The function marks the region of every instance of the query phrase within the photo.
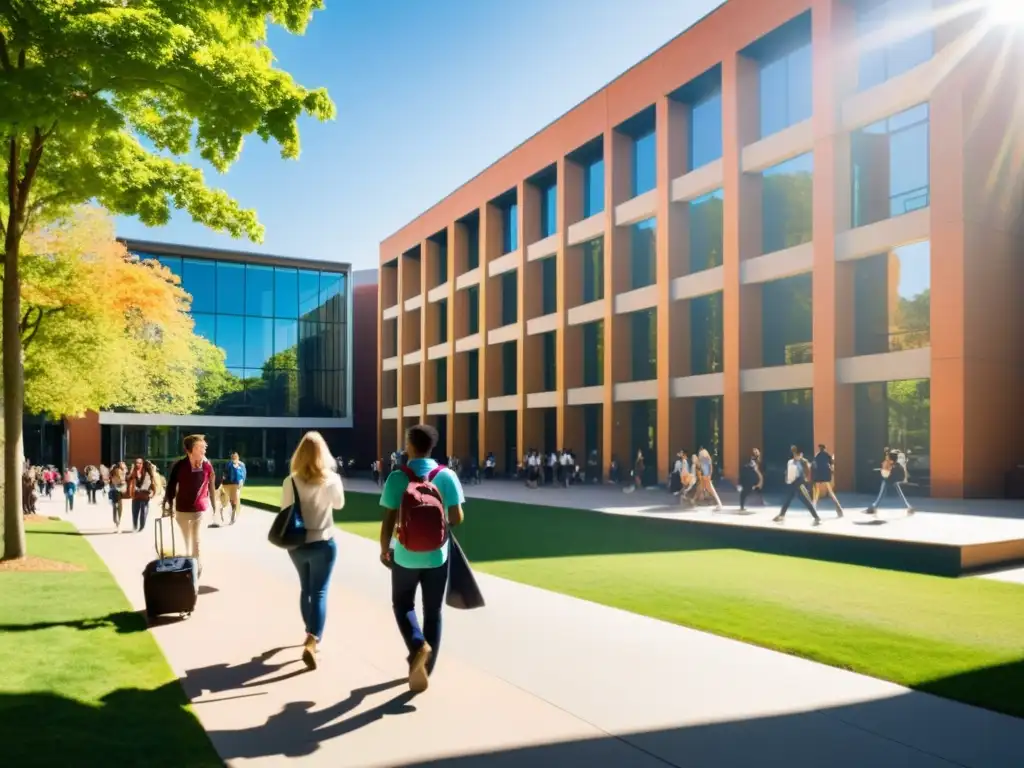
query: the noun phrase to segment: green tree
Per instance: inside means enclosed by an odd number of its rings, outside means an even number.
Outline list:
[[[181,159],[194,149],[220,172],[237,159],[247,134],[278,143],[285,159],[299,155],[298,119],[304,115],[330,120],[335,108],[324,90],[307,90],[278,68],[266,41],[271,23],[300,35],[322,0],[12,0],[0,4],[0,119],[6,192],[0,205],[0,234],[4,241],[4,278],[2,307],[5,438],[5,559],[25,556],[20,493],[24,375],[22,364],[21,247],[25,232],[76,205],[93,200],[116,214],[133,215],[150,225],[166,224],[174,208],[186,210],[196,221],[238,237],[260,240],[263,232],[253,212],[243,209],[224,192],[208,188],[200,171]]]

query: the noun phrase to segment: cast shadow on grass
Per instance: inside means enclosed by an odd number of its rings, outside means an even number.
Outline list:
[[[483,754],[460,755],[405,763],[405,768],[514,768],[590,768],[598,765],[613,768],[662,768],[666,765],[741,768],[751,765],[786,765],[795,768],[851,768],[869,765],[927,766],[941,763],[992,768],[1018,765],[1024,736],[1024,720],[996,715],[914,691],[887,698],[781,715],[756,716],[729,721],[514,748]],[[357,715],[349,715],[370,697],[404,685],[404,678],[353,690],[337,703],[318,710],[311,701],[290,702],[263,722],[247,728],[211,731],[208,738],[188,709],[182,688],[174,681],[154,690],[122,689],[104,696],[96,707],[50,693],[0,694],[0,738],[5,746],[4,763],[23,768],[69,764],[69,754],[75,766],[139,765],[202,768],[240,759],[305,757],[316,754],[324,743],[394,716],[415,712],[412,693],[405,691]],[[988,702],[1005,704],[1011,714],[1024,715],[1024,704],[1016,694],[1024,683],[1024,659],[921,685],[922,689],[942,694],[954,690],[974,695],[998,685],[1006,693],[1002,699],[988,695]],[[379,739],[402,738],[403,728],[377,731]],[[458,712],[449,718],[457,740]]]
[[[593,511],[473,498],[466,501],[466,523],[458,529],[459,540],[471,561],[479,563],[529,559],[733,549],[956,577],[960,572],[960,551],[954,548],[924,545],[884,539],[868,539],[779,527],[716,525],[681,518],[669,519],[597,513]],[[338,524],[380,523],[383,514],[376,495],[354,492],[346,493],[346,507],[334,515]]]
[[[140,611],[121,611],[104,616],[93,618],[46,622],[38,622],[27,624],[8,624],[0,625],[0,634],[8,632],[31,632],[61,627],[85,631],[114,628],[118,634],[126,634],[147,631],[147,622],[144,613]]]

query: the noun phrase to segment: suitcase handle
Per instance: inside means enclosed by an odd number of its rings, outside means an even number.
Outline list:
[[[163,529],[163,524],[166,520],[170,523],[171,531],[171,557],[177,557],[176,552],[175,526],[172,514],[164,514],[156,519],[154,527],[154,543],[158,560],[164,558],[163,543],[164,545]]]

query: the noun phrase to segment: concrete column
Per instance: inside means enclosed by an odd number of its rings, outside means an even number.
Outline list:
[[[405,344],[404,338],[405,334],[406,316],[403,304],[405,295],[404,282],[406,278],[406,259],[403,254],[398,260],[396,287],[399,304],[397,319],[397,348],[399,356],[396,379],[396,399],[397,413],[395,433],[392,437],[393,448],[402,446],[403,427],[404,415],[403,409],[406,402],[404,366],[402,355],[404,354]]]
[[[760,252],[760,185],[743,175],[741,159],[742,148],[757,139],[759,106],[757,82],[758,70],[756,63],[736,52],[725,56],[722,63],[723,121],[724,218],[723,227],[723,346],[724,380],[723,458],[725,477],[737,481],[742,458],[760,438],[760,397],[742,397],[739,372],[743,366],[743,347],[748,346],[741,319],[755,316],[745,304],[751,297],[743,294],[740,278],[741,261]]]
[[[448,282],[447,322],[448,326],[448,344],[449,350],[447,372],[448,419],[446,455],[456,455],[457,440],[456,435],[457,430],[455,413],[456,393],[456,362],[457,356],[455,352],[456,328],[456,269],[460,253],[465,260],[466,245],[465,226],[456,222],[448,226],[447,268]]]
[[[500,256],[502,248],[501,213],[493,204],[485,203],[480,210],[480,258],[482,277],[479,285],[480,325],[481,343],[479,353],[479,391],[481,406],[479,422],[478,460],[482,462],[488,450],[496,450],[487,446],[492,438],[489,432],[491,421],[487,415],[487,400],[491,387],[490,383],[492,366],[491,359],[496,356],[500,363],[500,352],[496,349],[492,350],[487,343],[487,332],[492,326],[491,319],[496,307],[500,318],[500,296],[492,295],[491,282],[486,275],[490,261]]]
[[[427,293],[436,281],[437,261],[441,256],[440,246],[433,239],[427,239],[421,242],[421,293],[423,297],[423,303],[421,311],[421,335],[420,348],[422,352],[422,362],[420,366],[421,393],[420,401],[424,406],[424,417],[427,403],[434,402],[436,394],[436,375],[434,361],[428,360],[428,348],[437,342],[438,323],[437,306],[427,301]]]
[[[835,257],[836,235],[850,227],[851,161],[848,135],[841,127],[841,106],[846,97],[854,92],[856,84],[855,21],[853,8],[838,0],[816,0],[812,14],[814,89],[814,183],[813,206],[814,259],[812,296],[814,383],[813,394],[814,444],[825,443],[838,458],[837,484],[841,490],[852,490],[855,478],[854,403],[853,386],[839,386],[836,375],[836,359],[849,352],[839,335],[854,324],[854,315],[840,315],[838,298],[839,273]],[[852,294],[852,281],[848,281],[843,291]],[[806,453],[815,450],[815,446],[802,446]],[[847,301],[842,301],[842,309],[847,309]]]
[[[519,335],[516,348],[517,360],[517,431],[516,440],[517,452],[521,455],[527,436],[526,399],[532,382],[527,374],[527,348],[526,319],[533,316],[530,312],[540,305],[535,282],[531,281],[531,290],[527,292],[527,264],[525,256],[527,245],[539,238],[540,226],[540,194],[536,187],[521,180],[517,186],[517,198],[519,209],[517,238],[519,246],[519,261],[517,269],[517,320],[519,324]]]

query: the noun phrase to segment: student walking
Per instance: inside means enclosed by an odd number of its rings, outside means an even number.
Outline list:
[[[63,487],[65,498],[65,512],[72,512],[74,508],[75,497],[77,493],[79,480],[77,469],[75,467],[65,468],[63,475]]]
[[[294,504],[297,492],[306,533],[306,543],[288,552],[298,574],[300,585],[300,612],[305,628],[302,659],[309,669],[316,669],[326,621],[327,597],[332,573],[337,557],[337,545],[334,538],[334,511],[344,508],[343,483],[325,440],[319,432],[308,432],[302,438],[291,459],[291,473],[282,486],[281,509],[287,509]]]
[[[141,458],[137,458],[129,475],[127,483],[127,496],[131,499],[133,531],[140,532],[145,528],[148,516],[148,509],[150,501],[155,494],[157,485],[153,467],[151,463]]]
[[[817,453],[814,458],[813,473],[814,486],[813,491],[813,501],[816,507],[822,493],[831,499],[835,505],[837,512],[837,517],[842,518],[844,514],[843,509],[833,489],[834,463],[834,456],[829,454],[824,444],[819,444]]]
[[[227,496],[228,502],[231,508],[231,526],[235,523],[240,512],[241,505],[240,500],[240,493],[246,481],[247,473],[245,464],[241,461],[238,452],[233,452],[224,470],[222,487]]]
[[[760,452],[758,448],[754,448],[747,463],[741,467],[740,480],[739,507],[741,512],[746,511],[746,502],[753,491],[762,492],[764,480],[760,465]]]
[[[212,465],[206,458],[207,444],[204,435],[185,436],[183,444],[186,455],[172,466],[168,476],[164,502],[165,514],[173,514],[175,521],[182,533],[184,553],[198,560],[200,576],[202,571],[201,549],[200,544],[204,515],[212,509],[212,490],[214,485],[215,473]]]
[[[878,507],[891,490],[895,492],[909,516],[915,511],[907,499],[901,487],[908,479],[908,474],[904,465],[900,460],[900,454],[896,451],[888,451],[880,469],[882,477],[882,484],[878,495],[869,508],[865,510],[865,514],[877,514]]]
[[[690,463],[688,451],[685,448],[678,453],[675,469],[679,477],[680,490],[679,491],[679,502],[681,506],[685,506],[692,508],[696,506],[695,495],[698,483],[697,478],[693,472]]]
[[[392,570],[392,599],[394,614],[408,652],[410,690],[416,693],[426,690],[438,656],[441,641],[442,611],[448,579],[449,527],[462,524],[464,496],[458,477],[450,470],[439,466],[430,458],[439,435],[432,426],[420,424],[407,431],[408,465],[401,470],[390,473],[379,501],[385,512],[380,535],[381,561]],[[417,618],[415,603],[417,588],[422,592],[423,616],[422,628]]]
[[[788,462],[786,479],[787,487],[787,494],[779,513],[772,522],[780,522],[784,521],[787,511],[794,498],[798,498],[802,504],[806,507],[814,519],[814,526],[820,525],[821,521],[808,493],[806,485],[810,480],[810,465],[803,456],[802,451],[796,446],[791,446],[791,458]]]
[[[722,511],[723,506],[715,488],[713,482],[713,465],[710,453],[706,449],[702,447],[699,452],[697,457],[700,465],[700,480],[702,493],[706,497],[710,496],[715,501],[715,511]]]
[[[114,465],[110,470],[109,500],[112,506],[112,516],[116,531],[120,534],[123,515],[123,502],[128,496],[128,474],[127,467],[123,462]]]

